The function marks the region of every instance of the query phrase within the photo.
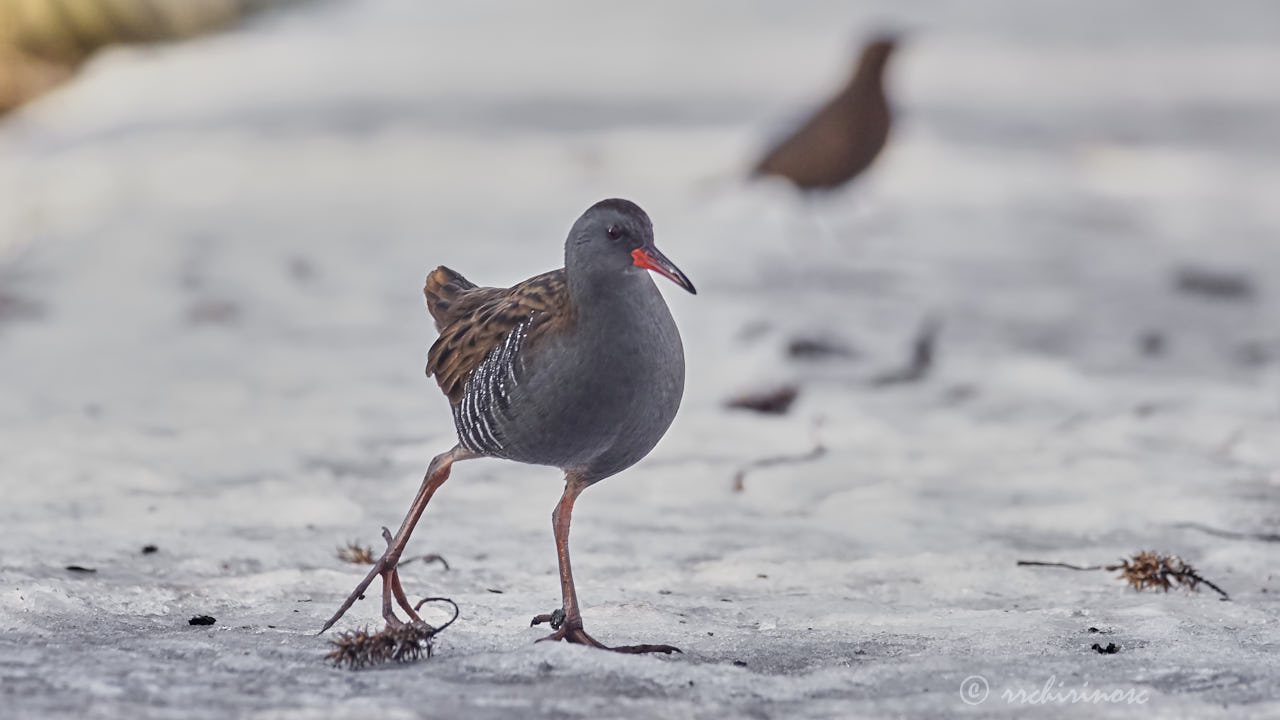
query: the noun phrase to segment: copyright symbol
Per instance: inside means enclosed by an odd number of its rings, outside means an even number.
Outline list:
[[[960,685],[960,695],[963,702],[969,705],[978,705],[984,702],[987,698],[990,691],[988,682],[985,677],[978,675],[973,675],[964,679]]]

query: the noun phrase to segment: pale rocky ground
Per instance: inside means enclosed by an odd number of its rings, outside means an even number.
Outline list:
[[[1210,535],[1182,522],[1247,533],[1280,533],[1280,94],[1280,16],[1269,2],[1213,3],[975,3],[633,4],[604,11],[589,3],[466,5],[373,1],[324,3],[180,46],[109,51],[79,79],[0,124],[0,695],[0,716],[136,718],[915,717],[1272,717],[1280,715],[1280,544]],[[486,284],[507,284],[559,264],[564,231],[583,208],[617,194],[649,209],[662,247],[699,285],[697,297],[664,288],[685,336],[689,367],[685,406],[667,438],[646,461],[582,496],[572,543],[588,629],[607,642],[674,642],[683,656],[633,657],[534,642],[528,619],[559,604],[549,514],[561,487],[555,471],[492,461],[462,463],[429,509],[409,551],[445,555],[453,569],[415,563],[403,572],[411,595],[447,594],[463,609],[429,661],[358,673],[327,667],[317,630],[362,574],[334,556],[345,540],[377,544],[379,527],[398,523],[431,456],[452,444],[448,406],[421,368],[433,334],[419,295],[424,272],[443,262]],[[843,77],[855,34],[888,23],[912,32],[892,71],[902,122],[875,173],[848,191],[806,202],[779,184],[744,185],[736,179],[769,135]],[[1018,558],[1106,564],[1144,547],[1179,554],[1231,593],[1135,593],[1109,573],[1014,567]],[[920,383],[874,388],[867,379],[902,363],[915,330],[930,315],[943,322],[934,372]],[[1010,704],[1002,692],[1058,687],[1144,693],[1145,705]],[[1227,300],[1179,292],[1172,277],[1188,264],[1248,276],[1253,296]],[[777,418],[724,410],[728,396],[793,381],[802,392],[791,413]],[[755,470],[734,493],[733,473],[752,459],[809,452],[816,436],[829,452],[814,461]],[[854,356],[795,361],[784,350],[795,337],[832,337]],[[974,708],[959,693],[966,677],[983,676],[991,696]],[[339,627],[377,623],[373,599],[359,603]],[[1162,336],[1162,353],[1143,354],[1141,336]]]

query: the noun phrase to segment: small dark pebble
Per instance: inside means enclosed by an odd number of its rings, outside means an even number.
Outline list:
[[[312,279],[315,273],[314,267],[306,258],[295,256],[289,259],[287,266],[288,271],[293,280],[300,283],[304,283]]]
[[[214,617],[206,615],[199,615],[193,617],[189,620],[189,624],[195,626],[205,626],[212,625],[217,621]]]
[[[661,589],[656,592],[661,595],[668,595],[672,594],[672,591],[665,589]]]
[[[943,400],[948,403],[955,404],[963,403],[975,397],[979,391],[974,385],[962,383],[948,387],[944,391],[942,395]]]
[[[758,573],[756,577],[759,579],[768,579],[768,575],[763,573]]]
[[[749,323],[741,328],[737,334],[737,339],[742,342],[751,342],[756,340],[770,331],[771,325],[767,322],[762,320],[758,320]]]
[[[90,568],[78,565],[69,565],[64,568],[68,571],[79,573],[95,573],[98,571],[94,568]]]
[[[149,544],[144,546],[141,550],[142,554],[152,554],[156,553],[160,549],[155,544]]]
[[[726,404],[729,408],[750,410],[761,413],[779,415],[786,414],[798,396],[800,390],[794,385],[785,385],[780,387],[762,391],[743,394],[729,400]]]
[[[235,324],[240,317],[241,309],[237,303],[228,300],[213,298],[201,298],[189,306],[186,313],[187,323],[192,326],[211,325],[228,325]]]
[[[1145,402],[1137,405],[1133,408],[1133,413],[1138,417],[1149,417],[1153,415],[1161,409],[1157,403],[1151,402]]]
[[[1234,352],[1235,359],[1239,364],[1249,367],[1261,367],[1273,363],[1280,355],[1280,347],[1270,347],[1267,343],[1259,341],[1246,341],[1238,346]]]
[[[747,663],[744,661],[739,660],[735,660],[734,662],[733,660],[733,665],[740,667],[746,667]]]
[[[1095,627],[1089,627],[1087,631],[1090,633],[1097,633],[1101,632],[1099,628]]]
[[[1195,266],[1188,266],[1176,269],[1173,282],[1177,290],[1184,293],[1215,299],[1236,301],[1252,299],[1256,291],[1250,277],[1242,273],[1221,270]]]
[[[1167,349],[1168,342],[1166,336],[1162,333],[1155,331],[1151,331],[1141,334],[1138,338],[1138,346],[1141,354],[1148,357],[1155,357],[1164,355]]]
[[[1097,643],[1093,643],[1092,649],[1099,654],[1115,654],[1119,652],[1119,648],[1113,643],[1109,643],[1104,647]]]

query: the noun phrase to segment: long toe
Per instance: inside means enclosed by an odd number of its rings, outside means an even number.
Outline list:
[[[535,642],[561,641],[593,647],[601,649],[611,649],[597,641],[579,627],[562,626],[554,632],[540,639]]]
[[[564,626],[549,635],[538,640],[537,642],[556,641],[562,641],[622,653],[633,654],[664,653],[662,654],[683,653],[680,649],[673,646],[661,644],[644,644],[609,647],[596,640],[579,627],[572,627]]]
[[[661,653],[665,654],[678,653],[683,654],[679,648],[673,646],[661,644],[641,644],[637,645],[619,646],[608,648],[608,649],[616,652],[631,654]]]

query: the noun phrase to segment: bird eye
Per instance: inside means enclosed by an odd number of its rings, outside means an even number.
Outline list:
[[[621,228],[615,225],[610,225],[607,230],[606,233],[609,239],[616,240],[620,238],[623,234]]]

